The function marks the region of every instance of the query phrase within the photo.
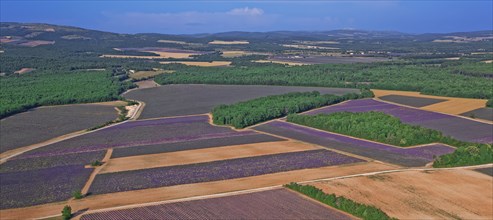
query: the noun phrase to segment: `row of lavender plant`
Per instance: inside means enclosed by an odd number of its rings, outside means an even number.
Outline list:
[[[301,169],[316,168],[326,166],[352,163],[364,161],[363,160],[325,150],[312,150],[303,152],[287,153],[228,160],[226,160],[195,164],[168,167],[148,169],[103,174],[97,176],[91,187],[90,192],[95,194],[99,194],[159,187],[203,182],[214,181],[253,176]]]

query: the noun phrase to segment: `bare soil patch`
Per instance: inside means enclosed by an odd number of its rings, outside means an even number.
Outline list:
[[[310,184],[322,189],[327,193],[334,193],[339,196],[344,196],[358,202],[376,206],[391,216],[400,219],[489,219],[493,218],[493,181],[491,177],[479,173],[471,170],[441,170],[439,171],[409,171],[387,174],[380,174],[376,176],[368,177],[361,177],[342,179],[320,182]]]
[[[160,86],[160,85],[155,82],[154,80],[150,79],[149,80],[139,81],[134,83],[138,86],[139,89],[152,88]]]
[[[393,169],[394,167],[387,165],[376,163],[364,163],[360,164],[353,164],[312,169],[300,170],[243,178],[212,182],[182,185],[116,193],[90,196],[79,200],[73,200],[68,203],[74,212],[80,210],[86,209],[91,210],[143,203],[160,201],[206,195],[243,190],[282,185],[287,183],[334,177],[339,176]],[[0,214],[2,218],[11,219],[20,219],[44,217],[53,215],[57,215],[68,202],[55,203],[16,209],[0,210]]]
[[[306,144],[299,142],[281,141],[279,142],[271,142],[250,144],[231,146],[210,148],[166,153],[127,157],[111,159],[107,165],[102,169],[100,173],[108,173],[151,168],[170,166],[207,162],[219,160],[223,160],[241,158],[265,155],[302,151],[315,149],[319,148],[317,146]]]
[[[409,106],[416,107],[422,107],[442,102],[447,101],[446,99],[436,99],[420,97],[405,96],[399,95],[385,95],[387,96],[378,97],[383,100]]]

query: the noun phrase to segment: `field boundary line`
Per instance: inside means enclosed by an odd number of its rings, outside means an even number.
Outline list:
[[[209,114],[207,113],[204,113],[200,114],[196,114],[186,115],[174,116],[170,116],[158,117],[152,118],[138,119],[138,121],[142,121],[155,120],[163,119],[178,118],[189,117],[202,116],[206,116]]]
[[[472,118],[460,115],[458,115],[447,113],[437,111],[433,111],[425,109],[415,107],[401,104],[387,101],[385,100],[379,99],[378,97],[374,97],[373,100],[386,103],[408,108],[419,110],[423,111],[436,113],[450,116],[454,117],[461,118],[477,122],[486,124],[493,125],[493,121],[484,120],[480,119]]]
[[[108,164],[112,154],[113,150],[113,148],[109,148],[106,153],[103,159],[102,160],[103,164],[102,165],[95,168],[89,177],[84,186],[81,190],[81,194],[85,196],[88,192],[92,184],[95,179],[96,175]]]

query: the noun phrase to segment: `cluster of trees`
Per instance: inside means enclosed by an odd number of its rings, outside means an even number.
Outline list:
[[[371,88],[380,89],[414,91],[418,91],[426,94],[442,96],[489,99],[493,97],[493,79],[489,78],[460,75],[450,73],[450,69],[437,66],[407,64],[386,62],[387,63],[357,64],[333,64],[302,66],[291,67],[279,65],[238,66],[231,68],[191,67],[178,69],[175,73],[157,76],[154,80],[160,84],[181,84],[194,83],[217,84],[244,84],[267,85],[311,86],[330,87]]]
[[[295,183],[291,183],[283,186],[285,187],[303,194],[325,204],[365,220],[373,220],[377,219],[382,220],[395,220],[395,218],[392,218],[380,209],[374,206],[367,205],[353,201],[342,196],[337,196],[334,194],[327,194],[322,191],[314,186],[310,185],[302,185]]]
[[[359,94],[347,94],[342,96],[328,95],[330,94],[321,95],[318,91],[308,92],[297,92],[263,97],[230,105],[221,105],[212,109],[213,123],[220,125],[229,125],[239,129],[265,121],[285,116],[289,114],[301,112],[315,108],[340,102],[349,99],[354,99],[366,97],[372,97],[374,94],[367,90]]]
[[[308,126],[320,129],[366,139],[398,146],[411,146],[439,142],[450,142],[448,137],[443,136],[441,132],[434,130],[402,123],[399,119],[381,112],[375,112],[370,112],[355,113],[347,112],[339,112],[330,114],[308,115],[289,115],[287,119],[290,122]]]
[[[121,76],[119,71],[82,71],[80,72],[39,72],[35,74],[25,74],[16,76],[0,77],[0,108],[0,118],[1,118],[39,106],[44,105],[53,105],[96,102],[115,100],[120,98],[119,94],[134,85],[128,81],[121,81],[124,77]]]
[[[417,126],[414,126],[402,123],[399,119],[380,112],[367,112],[361,113],[339,112],[326,115],[322,114],[313,116],[311,115],[289,115],[286,119],[290,122],[347,135],[389,144],[400,146],[410,146],[431,143],[442,143],[457,147],[453,153],[444,155],[437,157],[433,165],[435,167],[450,167],[491,163],[493,162],[493,150],[491,145],[485,144],[463,142],[447,136],[442,135],[442,133],[438,131]]]
[[[466,147],[464,146],[457,148],[453,153],[440,156],[433,162],[433,167],[451,167],[462,166],[477,165],[482,164],[493,163],[493,149],[491,145],[485,144],[478,144],[476,145],[471,145]]]

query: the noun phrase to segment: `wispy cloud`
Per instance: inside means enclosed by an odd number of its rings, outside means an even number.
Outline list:
[[[264,13],[264,9],[245,7],[243,8],[234,8],[230,10],[221,12],[204,12],[194,11],[171,13],[164,12],[162,13],[153,13],[131,12],[124,13],[102,12],[107,19],[107,26],[120,26],[124,25],[128,29],[136,30],[140,32],[149,32],[149,30],[155,30],[155,32],[163,32],[172,29],[179,33],[215,32],[225,30],[246,30],[257,29],[261,30],[268,27],[274,22],[278,16]]]
[[[233,15],[241,15],[254,16],[258,16],[263,14],[264,12],[262,9],[258,8],[253,8],[245,7],[243,8],[236,8],[231,10],[226,14]]]

